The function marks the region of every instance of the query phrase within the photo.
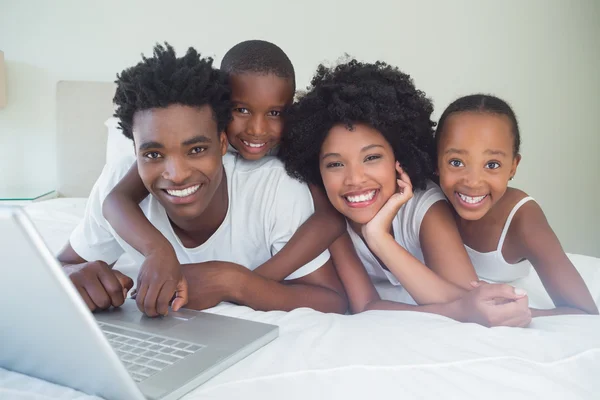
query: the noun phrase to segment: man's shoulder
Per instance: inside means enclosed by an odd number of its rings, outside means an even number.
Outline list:
[[[97,180],[95,186],[97,186],[97,192],[102,201],[117,183],[125,176],[131,167],[136,161],[135,156],[131,155],[132,156],[124,156],[106,163],[99,178]]]

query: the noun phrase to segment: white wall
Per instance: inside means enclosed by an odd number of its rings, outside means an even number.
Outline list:
[[[229,47],[244,39],[259,38],[274,41],[286,51],[295,65],[300,89],[306,85],[318,62],[336,59],[345,52],[366,60],[382,59],[396,65],[413,76],[418,86],[434,99],[437,117],[446,105],[457,96],[477,92],[493,93],[510,100],[520,118],[523,138],[523,158],[514,185],[526,190],[540,202],[567,251],[600,256],[600,181],[597,176],[600,133],[596,123],[600,104],[600,2],[595,0],[565,1],[561,0],[495,1],[468,0],[436,1],[320,1],[307,0],[299,1],[154,1],[0,0],[0,47],[6,54],[8,80],[8,107],[0,111],[0,185],[41,184],[54,185],[56,178],[55,155],[55,87],[58,80],[114,80],[116,72],[138,61],[141,52],[150,53],[154,43],[167,40],[181,52],[190,45],[219,59]],[[81,149],[90,152],[105,149]]]

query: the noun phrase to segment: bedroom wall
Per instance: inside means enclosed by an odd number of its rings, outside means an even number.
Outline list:
[[[180,51],[191,45],[219,59],[230,46],[244,39],[261,38],[274,41],[287,52],[295,65],[300,89],[307,84],[318,62],[333,61],[346,52],[366,60],[382,59],[399,66],[414,77],[416,84],[434,99],[437,117],[448,103],[457,96],[473,92],[490,92],[506,98],[511,102],[520,118],[523,138],[523,160],[513,185],[525,189],[539,201],[567,251],[600,256],[600,182],[596,175],[600,137],[596,121],[600,104],[600,3],[594,0],[570,2],[555,0],[505,1],[455,0],[451,2],[431,1],[323,1],[307,0],[300,2],[257,0],[253,2],[175,1],[170,3],[148,0],[87,2],[63,0],[52,1],[0,0],[0,48],[5,52],[8,80],[8,106],[0,112],[0,186],[25,185],[54,186],[56,178],[55,135],[55,88],[58,80],[113,80],[117,71],[138,61],[141,52],[150,53],[154,42],[167,40]],[[90,152],[101,152],[105,149],[81,149]]]

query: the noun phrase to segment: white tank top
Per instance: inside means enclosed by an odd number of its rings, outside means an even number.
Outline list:
[[[528,275],[532,265],[526,261],[524,261],[514,264],[507,263],[502,254],[502,250],[506,235],[511,222],[515,214],[523,204],[534,199],[531,197],[525,197],[516,204],[511,211],[504,225],[496,250],[491,252],[483,253],[476,251],[465,245],[467,252],[480,279],[493,282],[502,283],[511,282],[524,277]]]

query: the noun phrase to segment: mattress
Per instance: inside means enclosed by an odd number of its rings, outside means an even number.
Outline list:
[[[304,308],[288,312],[259,312],[243,306],[222,303],[208,312],[275,324],[280,327],[280,337],[188,394],[184,399],[356,399],[361,398],[456,399],[460,398],[513,399],[599,399],[600,392],[600,316],[573,315],[535,318],[529,328],[487,328],[474,324],[460,323],[441,316],[407,311],[372,311],[356,315],[327,314]],[[71,231],[82,217],[86,199],[60,199],[31,204],[26,210],[51,249],[56,252],[65,244]],[[90,399],[95,398],[73,390],[0,368],[0,399]],[[568,255],[585,279],[597,303],[600,299],[600,259],[572,254]],[[533,273],[514,284],[528,291],[532,307],[547,308],[553,306],[537,275]],[[379,285],[377,290],[387,299],[402,299],[406,294],[391,286]],[[123,260],[123,271],[131,267]]]

